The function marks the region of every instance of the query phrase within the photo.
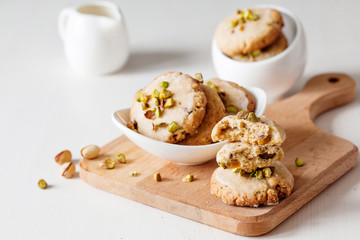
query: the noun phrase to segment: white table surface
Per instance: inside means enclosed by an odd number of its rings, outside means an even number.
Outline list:
[[[206,78],[215,76],[210,57],[210,43],[215,28],[218,22],[235,9],[248,4],[263,3],[255,1],[171,1],[167,0],[145,1],[115,1],[121,8],[126,18],[131,44],[131,56],[127,65],[121,72],[106,76],[85,76],[74,73],[65,60],[62,45],[57,32],[57,18],[61,8],[86,2],[82,1],[17,0],[7,1],[0,1],[0,147],[1,151],[0,184],[0,239],[240,239],[244,238],[134,202],[94,188],[80,180],[78,174],[72,179],[64,179],[59,174],[59,167],[53,160],[57,153],[65,149],[71,150],[77,167],[81,148],[88,144],[103,145],[122,134],[111,122],[110,115],[113,111],[130,105],[133,94],[156,76],[170,70],[193,74],[201,71]],[[344,72],[350,75],[360,84],[360,32],[359,1],[309,1],[267,1],[286,7],[300,17],[307,35],[309,55],[304,76],[290,93],[298,92],[310,76],[326,72]],[[261,238],[272,239],[357,239],[360,235],[360,167],[357,166],[272,231]],[[323,114],[315,122],[320,128],[351,141],[359,147],[360,94],[357,86],[357,97],[352,103]],[[39,178],[45,178],[50,187],[42,191],[36,186]]]

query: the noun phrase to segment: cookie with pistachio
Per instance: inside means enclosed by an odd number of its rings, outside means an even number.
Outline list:
[[[134,98],[130,113],[130,117],[131,123],[136,123],[136,130],[141,134],[157,140],[171,143],[175,143],[185,138],[186,134],[190,134],[194,132],[202,122],[205,115],[207,100],[205,95],[198,81],[186,74],[179,72],[168,72],[157,77],[146,87],[138,91]]]
[[[275,42],[275,41],[280,35],[283,24],[282,16],[277,10],[266,8],[254,8],[252,9],[247,9],[237,10],[223,20],[218,26],[215,33],[215,40],[220,50],[226,55],[230,57],[241,54],[248,54],[256,50],[261,49]]]
[[[231,142],[224,145],[218,152],[216,158],[218,165],[224,168],[229,168],[252,169],[268,167],[273,165],[275,161],[279,161],[284,157],[284,153],[282,148],[278,145],[252,145],[247,143],[239,142]]]
[[[253,96],[244,88],[233,82],[223,80],[216,78],[212,78],[204,83],[218,93],[224,104],[226,109],[226,112],[231,115],[235,114],[242,110],[255,111],[255,100]]]
[[[278,161],[273,164],[272,171],[268,176],[265,176],[264,169],[257,170],[254,174],[248,174],[232,169],[224,169],[220,167],[215,170],[212,175],[210,185],[210,192],[225,203],[238,206],[258,207],[260,205],[274,205],[278,204],[280,199],[288,197],[292,191],[294,186],[294,179],[292,175],[285,165]]]
[[[211,134],[212,130],[216,123],[226,116],[225,108],[219,96],[216,91],[205,85],[200,85],[205,94],[207,99],[206,112],[204,119],[198,128],[194,132],[190,134],[183,140],[178,144],[187,145],[201,145],[210,144],[213,142],[211,138]]]
[[[227,140],[230,141],[234,141],[260,145],[279,145],[283,143],[286,138],[286,134],[280,125],[264,116],[257,117],[254,113],[244,110],[235,115],[229,116],[224,117],[221,121],[217,123],[213,129],[212,134],[212,139],[214,142]]]
[[[235,60],[243,62],[254,62],[264,60],[272,57],[277,55],[283,51],[287,48],[287,41],[284,35],[280,34],[279,38],[272,44],[260,50],[256,50],[250,53],[246,54],[241,54],[231,57]]]

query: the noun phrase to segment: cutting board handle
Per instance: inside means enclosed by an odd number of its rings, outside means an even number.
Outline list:
[[[315,76],[308,81],[303,89],[297,94],[284,101],[290,104],[297,104],[301,103],[302,108],[306,114],[310,114],[310,119],[312,120],[316,118],[319,114],[328,110],[352,101],[354,99],[356,92],[356,84],[354,80],[349,76],[345,74],[335,73],[328,73]]]

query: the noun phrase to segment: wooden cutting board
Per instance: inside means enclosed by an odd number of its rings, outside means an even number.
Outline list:
[[[355,97],[355,81],[348,76],[343,74],[324,74],[312,78],[300,92],[293,96],[268,106],[265,115],[279,123],[284,129],[288,137],[282,146],[285,152],[285,157],[282,161],[295,177],[295,186],[292,194],[275,206],[265,206],[257,208],[239,207],[227,205],[209,193],[209,183],[212,172],[217,166],[215,159],[199,166],[181,166],[153,156],[139,148],[123,135],[102,147],[100,157],[95,160],[81,159],[80,164],[80,176],[82,180],[93,186],[104,190],[189,219],[233,233],[248,236],[255,236],[264,234],[270,231],[308,202],[358,163],[358,149],[350,142],[322,131],[314,125],[313,119],[323,112],[349,102]],[[127,155],[128,163],[124,164],[117,164],[114,170],[104,170],[97,165],[102,159],[113,158],[118,151]],[[195,182],[185,183],[180,180],[186,175],[192,173],[195,177]],[[296,157],[300,157],[306,164],[302,167],[296,167],[294,161]],[[159,171],[164,180],[160,182],[155,182],[152,175]],[[138,172],[138,177],[131,177],[128,173],[134,169]]]

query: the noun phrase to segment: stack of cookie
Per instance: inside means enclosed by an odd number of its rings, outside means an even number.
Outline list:
[[[171,143],[178,143],[184,145],[203,145],[212,143],[211,132],[214,126],[224,117],[229,114],[236,114],[239,110],[246,109],[252,112],[255,108],[255,100],[246,89],[234,83],[225,81],[218,79],[210,79],[209,81],[203,82],[201,73],[196,79],[186,74],[179,72],[168,72],[157,77],[147,86],[137,92],[132,105],[130,113],[130,120],[128,127],[148,137],[158,140]]]
[[[216,42],[220,50],[226,55],[236,60],[248,62],[264,60],[280,53],[286,49],[287,45],[287,41],[282,32],[283,22],[281,14],[276,9],[255,8],[251,9],[238,10],[233,13],[222,21],[217,28],[215,35]]]
[[[212,132],[212,139],[215,141],[221,141],[228,140],[229,142],[222,147],[217,155],[216,160],[220,167],[215,170],[211,179],[211,193],[226,203],[233,205],[255,207],[262,205],[275,205],[279,203],[279,199],[290,195],[294,185],[294,180],[292,175],[289,171],[280,161],[284,157],[284,152],[280,146],[286,138],[285,132],[278,124],[263,116],[258,117],[252,112],[244,110],[240,112],[235,116],[228,116],[222,119],[214,128]]]

